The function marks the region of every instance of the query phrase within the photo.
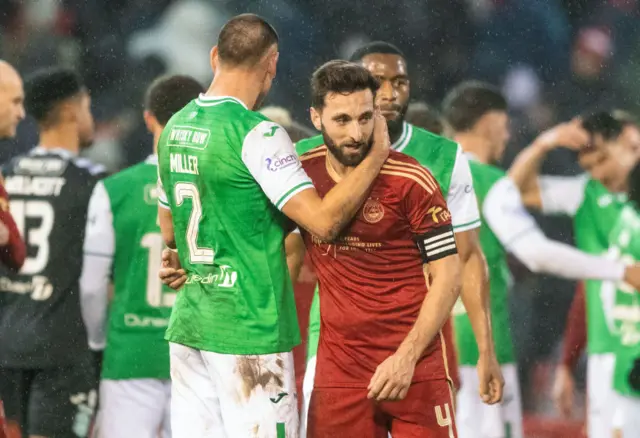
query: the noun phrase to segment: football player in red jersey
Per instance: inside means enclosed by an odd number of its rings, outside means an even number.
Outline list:
[[[389,431],[396,438],[426,436],[437,438],[456,436],[452,396],[441,329],[459,293],[459,264],[450,215],[439,187],[432,175],[413,158],[392,151],[372,187],[369,197],[351,224],[335,242],[322,242],[303,229],[302,235],[320,284],[321,329],[315,383],[309,411],[308,436],[314,438],[338,436],[386,437]],[[333,60],[314,72],[312,83],[312,122],[322,132],[325,144],[301,156],[303,166],[321,195],[327,192],[365,157],[373,140],[386,135],[386,123],[374,118],[374,101],[378,83],[367,70],[357,64]],[[428,272],[429,286],[424,281]]]
[[[459,264],[450,215],[439,187],[432,175],[414,159],[397,152],[392,152],[372,187],[369,197],[347,229],[333,242],[323,242],[303,229],[302,234],[320,284],[321,331],[314,391],[311,399],[307,436],[311,438],[346,436],[369,438],[404,438],[415,437],[450,438],[456,436],[452,395],[441,328],[448,317],[459,294]],[[389,141],[385,120],[373,107],[378,82],[364,67],[344,61],[332,61],[319,68],[313,75],[312,122],[323,133],[325,144],[300,157],[304,167],[322,196],[364,158],[374,141]],[[181,285],[175,261],[165,252],[161,278],[175,288]]]

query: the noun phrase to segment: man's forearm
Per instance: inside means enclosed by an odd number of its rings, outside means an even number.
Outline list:
[[[573,371],[579,359],[583,352],[587,342],[586,323],[586,313],[585,298],[584,283],[579,283],[571,306],[566,321],[566,325],[563,337],[564,339],[560,363],[568,369]]]
[[[492,334],[489,289],[489,284],[486,261],[482,252],[478,246],[470,255],[463,265],[461,298],[466,310],[475,336],[479,351],[482,354],[491,352],[494,348]]]
[[[429,290],[423,302],[416,322],[397,350],[398,354],[405,355],[415,362],[419,359],[449,317],[460,292],[459,280],[459,261],[458,256],[454,255],[441,260],[438,269],[431,269],[432,282],[429,286]]]
[[[531,205],[532,201],[529,198],[537,193],[539,199],[538,179],[540,168],[550,149],[550,146],[542,142],[534,142],[517,155],[508,172],[509,177],[512,179],[523,195],[523,200],[526,205]]]
[[[287,236],[285,240],[285,245],[286,259],[292,283],[294,286],[297,281],[304,259],[306,249],[302,237],[299,232],[294,231]]]
[[[329,228],[329,234],[335,237],[346,225],[351,220],[365,200],[368,195],[370,187],[377,176],[384,162],[377,158],[368,157],[359,165],[337,185],[325,195],[322,201],[320,214],[328,218],[331,224]]]
[[[112,258],[108,256],[89,254],[85,253],[84,257],[82,274],[80,280],[80,297],[81,311],[87,332],[88,342],[91,349],[96,350],[101,350],[105,348],[106,344],[106,322],[109,297],[109,275],[111,271],[112,263]]]
[[[158,208],[158,220],[164,242],[166,246],[172,249],[176,249],[176,244],[173,225],[172,220],[172,216],[171,211],[163,206],[159,205]]]

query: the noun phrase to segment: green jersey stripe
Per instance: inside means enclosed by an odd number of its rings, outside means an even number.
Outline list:
[[[286,202],[298,193],[309,188],[313,188],[314,187],[312,183],[307,181],[299,184],[294,187],[284,194],[275,204],[278,209],[282,208]]]
[[[481,226],[481,221],[479,220],[476,220],[469,222],[455,226],[452,228],[457,232],[459,232],[469,230]]]

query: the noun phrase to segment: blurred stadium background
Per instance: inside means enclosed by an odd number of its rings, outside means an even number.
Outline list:
[[[620,107],[637,113],[640,107],[640,0],[414,0],[351,2],[337,0],[0,0],[0,54],[24,75],[42,66],[61,65],[73,67],[83,74],[92,93],[98,135],[89,155],[115,172],[147,157],[151,142],[143,125],[141,107],[142,93],[153,78],[162,73],[188,73],[206,85],[211,78],[208,53],[224,20],[239,12],[257,12],[275,25],[282,39],[278,76],[267,103],[284,107],[296,122],[308,126],[308,79],[313,69],[328,59],[348,56],[361,43],[379,39],[394,43],[406,53],[411,71],[412,97],[437,107],[447,89],[464,79],[481,79],[502,87],[510,103],[513,135],[503,165],[508,166],[515,154],[543,129],[589,109]],[[572,422],[558,419],[551,403],[551,384],[565,318],[575,287],[569,282],[537,276],[515,266],[516,280],[511,299],[513,327],[521,373],[528,437],[579,437],[584,413],[583,399],[579,396]],[[32,121],[21,124],[17,138],[0,144],[0,163],[31,148],[38,141]],[[301,326],[304,336],[313,284],[312,274],[305,269],[297,289]],[[575,159],[564,149],[554,153],[543,171],[553,174],[577,174]],[[550,237],[570,242],[572,238],[568,221],[538,218]],[[299,378],[302,374],[304,346],[298,348]]]

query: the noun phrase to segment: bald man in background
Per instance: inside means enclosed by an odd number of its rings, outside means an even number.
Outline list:
[[[8,62],[0,60],[0,138],[13,138],[16,134],[17,125],[25,118],[23,84],[20,75]],[[26,254],[26,248],[14,221],[9,211],[9,202],[8,195],[4,187],[4,182],[0,174],[0,262],[12,270],[17,271],[22,267]],[[5,429],[4,414],[1,400],[3,395],[0,393],[0,438],[9,437],[9,431]],[[2,298],[0,296],[0,306]]]
[[[19,74],[10,64],[5,61],[0,60],[0,138],[13,138],[16,134],[17,125],[25,118],[23,84]],[[23,264],[26,254],[26,248],[14,221],[9,211],[8,195],[4,187],[4,182],[0,174],[0,262],[13,271],[19,271]]]

